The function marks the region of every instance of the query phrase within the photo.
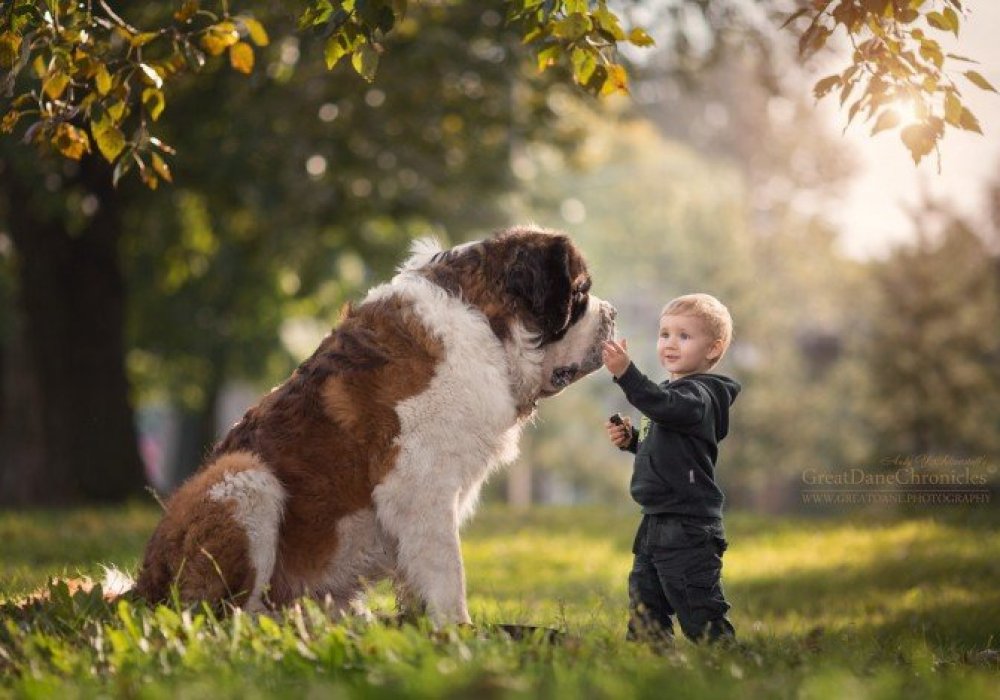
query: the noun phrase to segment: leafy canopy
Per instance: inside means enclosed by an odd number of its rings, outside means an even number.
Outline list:
[[[105,0],[2,0],[0,6],[0,132],[12,134],[21,120],[28,124],[23,139],[76,160],[95,150],[114,167],[114,182],[134,168],[148,188],[173,179],[166,159],[175,151],[153,133],[167,106],[169,90],[182,75],[200,72],[210,58],[226,56],[233,70],[249,75],[254,69],[255,50],[269,43],[267,28],[248,10],[234,11],[226,0],[203,7],[201,0],[183,0],[172,13],[157,12],[149,2],[130,7],[140,20],[128,20]],[[950,66],[970,59],[943,51],[933,33],[958,33],[966,12],[960,0],[811,0],[785,19],[785,24],[800,28],[799,50],[803,58],[820,50],[837,31],[844,31],[854,48],[848,67],[817,82],[814,89],[817,99],[838,90],[842,105],[858,92],[848,110],[848,124],[861,112],[874,123],[872,134],[897,127],[915,162],[937,148],[947,126],[982,133],[977,120],[965,104]],[[563,64],[582,89],[599,96],[628,92],[628,75],[615,50],[623,42],[646,48],[655,42],[641,26],[625,30],[618,15],[602,0],[508,0],[505,19],[536,51],[539,72]],[[364,80],[374,81],[387,36],[407,20],[407,0],[307,0],[299,16],[298,27],[322,40],[328,69],[346,59]],[[976,70],[964,70],[963,77],[980,89],[996,91]],[[452,2],[430,3],[447,12]],[[904,107],[913,115],[908,122],[901,115]]]

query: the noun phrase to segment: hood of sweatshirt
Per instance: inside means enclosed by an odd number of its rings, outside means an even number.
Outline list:
[[[700,373],[687,376],[678,381],[688,380],[697,382],[711,393],[714,398],[712,405],[715,412],[715,418],[716,440],[721,440],[728,434],[729,424],[729,409],[741,390],[741,385],[736,381],[723,375],[708,373]]]

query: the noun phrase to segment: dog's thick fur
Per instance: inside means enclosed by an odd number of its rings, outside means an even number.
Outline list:
[[[481,486],[492,469],[515,458],[520,430],[539,398],[550,396],[600,366],[600,343],[613,335],[614,308],[589,294],[590,280],[583,258],[565,235],[529,227],[506,230],[488,239],[444,251],[429,242],[416,243],[413,254],[392,281],[372,289],[363,302],[347,309],[339,324],[286,382],[268,393],[216,446],[204,466],[172,496],[147,548],[134,592],[151,602],[167,599],[174,584],[182,600],[235,604],[251,610],[283,605],[305,594],[327,598],[339,612],[358,608],[366,583],[392,576],[401,607],[427,611],[436,624],[469,622],[458,526],[473,512]]]

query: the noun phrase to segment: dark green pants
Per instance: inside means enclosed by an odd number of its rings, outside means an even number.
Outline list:
[[[672,616],[676,615],[684,635],[696,642],[706,639],[711,643],[721,638],[735,639],[735,630],[726,616],[730,606],[725,599],[721,583],[722,557],[727,545],[721,519],[668,514],[643,516],[633,547],[634,563],[629,579],[630,616],[627,639],[670,642],[674,635]]]

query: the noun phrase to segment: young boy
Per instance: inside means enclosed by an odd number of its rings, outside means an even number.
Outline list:
[[[610,421],[605,425],[611,442],[621,449],[636,453],[630,494],[642,507],[643,517],[633,544],[634,564],[629,576],[630,617],[627,638],[670,642],[674,636],[671,616],[676,614],[683,633],[692,640],[736,639],[721,585],[722,556],[727,547],[721,516],[724,498],[714,479],[719,443],[728,432],[730,406],[742,387],[726,376],[707,372],[720,362],[732,339],[732,319],[724,304],[708,294],[689,294],[670,301],[661,312],[657,350],[659,362],[671,378],[658,385],[642,374],[629,359],[626,340],[605,342],[602,360],[632,405],[643,414],[639,431],[632,427],[627,417],[620,425]]]

